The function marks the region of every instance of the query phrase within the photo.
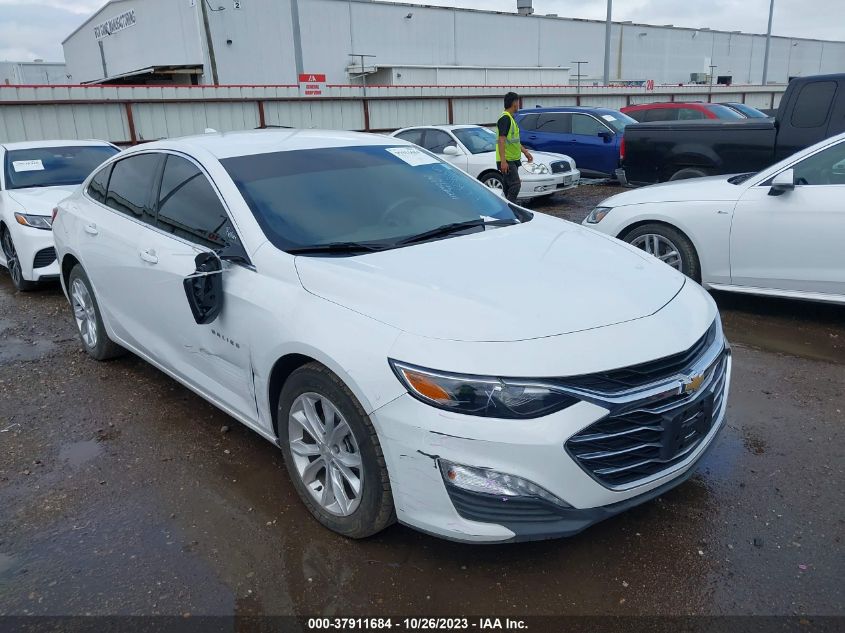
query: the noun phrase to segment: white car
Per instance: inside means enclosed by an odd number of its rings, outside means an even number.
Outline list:
[[[731,359],[714,302],[699,285],[637,250],[574,224],[513,206],[455,167],[403,140],[358,133],[284,130],[215,134],[154,142],[121,152],[58,206],[53,226],[65,287],[85,351],[98,360],[131,350],[281,448],[295,489],[313,515],[324,525],[351,538],[371,535],[396,520],[429,533],[462,541],[491,542],[565,536],[664,492],[687,478],[724,423]]]
[[[710,288],[717,290],[845,304],[845,134],[840,134],[804,150],[758,173],[698,178],[661,184],[628,191],[606,199],[590,212],[583,224],[637,246]]]
[[[67,196],[100,164],[119,150],[113,145],[99,141],[56,140],[0,144],[0,247],[0,264],[6,267],[16,288],[22,291],[32,290],[40,280],[58,277],[59,273],[51,231],[51,215],[56,203]]]
[[[495,157],[496,133],[487,128],[474,125],[445,125],[441,126],[420,126],[394,131],[392,136],[406,140],[424,148],[453,164],[490,187],[499,190],[503,190],[503,178],[497,167]],[[569,156],[532,150],[533,163],[522,162],[519,172],[522,183],[519,198],[527,199],[551,195],[556,192],[574,188],[580,183],[580,172],[576,167],[575,161]]]

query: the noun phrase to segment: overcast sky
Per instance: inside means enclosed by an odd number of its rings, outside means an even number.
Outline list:
[[[25,61],[40,58],[50,61],[63,60],[61,41],[94,11],[104,4],[106,0],[0,0],[0,60]],[[765,33],[769,0],[708,0],[701,2],[690,0],[615,0],[613,20],[630,20],[635,22]],[[842,16],[843,0],[776,0],[773,31],[776,35],[845,40],[845,20]],[[564,17],[605,19],[606,0],[533,0],[537,14],[555,13]],[[515,12],[516,0],[426,0],[415,4],[466,7]]]

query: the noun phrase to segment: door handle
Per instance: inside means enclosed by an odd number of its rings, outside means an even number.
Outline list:
[[[98,234],[98,230],[96,226],[96,224],[92,223],[91,224],[87,224],[84,228],[85,232],[91,235],[96,235]]]
[[[144,261],[152,264],[156,264],[158,262],[158,258],[153,249],[147,249],[139,252],[139,257]]]
[[[528,135],[528,138],[532,140],[536,140],[537,136],[532,134],[533,135]]]

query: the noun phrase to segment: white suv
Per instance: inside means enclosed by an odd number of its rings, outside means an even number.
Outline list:
[[[374,534],[395,520],[443,537],[474,542],[539,539],[576,533],[593,523],[656,496],[686,479],[723,424],[731,362],[715,303],[698,285],[641,251],[579,226],[513,206],[455,167],[404,141],[357,133],[285,130],[206,135],[151,143],[120,153],[58,207],[54,230],[64,284],[86,352],[100,360],[131,350],[282,448],[294,486],[313,515],[327,527],[353,538]]]

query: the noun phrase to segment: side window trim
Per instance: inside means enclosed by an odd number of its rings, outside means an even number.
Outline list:
[[[149,227],[161,234],[181,242],[194,248],[213,250],[187,239],[163,230],[157,226],[159,206],[159,201],[164,171],[168,157],[172,155],[186,160],[197,168],[200,174],[205,177],[218,199],[227,219],[231,224],[241,245],[246,262],[233,262],[251,270],[255,270],[238,226],[234,219],[229,207],[222,195],[216,183],[200,163],[191,156],[177,150],[166,149],[159,152],[165,157],[158,172],[154,209],[156,224]]]

